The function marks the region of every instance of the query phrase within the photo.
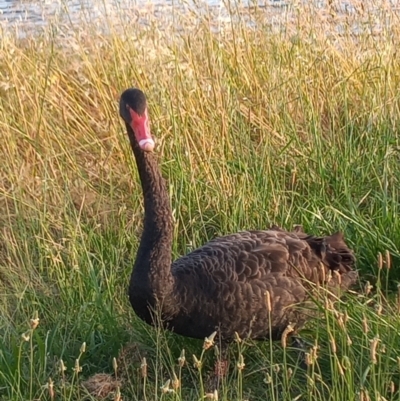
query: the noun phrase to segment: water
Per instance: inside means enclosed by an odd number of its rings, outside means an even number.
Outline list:
[[[101,2],[94,0],[46,0],[42,1],[18,0],[0,0],[0,20],[3,26],[14,26],[18,25],[26,27],[31,25],[34,26],[41,26],[45,25],[51,20],[57,19],[66,20],[68,19],[73,21],[79,17],[80,19],[82,14],[87,18],[98,18],[108,10],[115,10],[118,6],[119,2],[114,0],[106,0]]]
[[[111,20],[128,18],[135,14],[138,18],[131,23],[142,23],[140,16],[150,12],[154,15],[165,18],[172,14],[174,8],[184,9],[192,6],[191,0],[183,3],[178,0],[38,0],[34,1],[28,0],[0,0],[0,25],[4,31],[11,29],[17,30],[19,36],[24,36],[29,32],[36,32],[50,23],[82,25],[89,21],[97,22],[99,26],[104,25],[105,19]],[[251,7],[256,1],[258,6],[263,7],[267,16],[272,20],[276,20],[278,24],[284,23],[293,5],[303,4],[312,4],[317,9],[328,12],[328,3],[333,4],[331,0],[238,0],[242,7]],[[335,10],[341,15],[350,15],[359,13],[359,7],[367,7],[370,13],[381,15],[383,3],[385,9],[400,10],[400,0],[356,0],[340,1],[334,0]],[[229,14],[221,0],[203,0],[210,9],[214,8],[219,19],[229,20]],[[378,18],[378,27],[385,19]],[[198,10],[198,4],[195,8]]]
[[[194,7],[198,12],[202,4],[213,10],[213,14],[221,21],[229,22],[229,13],[221,0],[201,0],[195,4],[192,0],[38,0],[34,1],[28,0],[0,0],[0,26],[4,32],[16,30],[19,37],[25,37],[30,34],[39,32],[41,28],[45,27],[52,23],[58,26],[84,26],[86,22],[97,23],[100,29],[107,26],[106,19],[114,24],[121,20],[130,23],[146,23],[145,16],[151,14],[162,19],[172,19],[172,15],[175,10],[184,11]],[[287,6],[287,0],[235,0],[241,7],[247,7],[255,1],[261,1],[258,5],[271,9],[275,15],[276,10]]]

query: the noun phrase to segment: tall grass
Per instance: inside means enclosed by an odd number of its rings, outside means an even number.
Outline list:
[[[306,369],[300,368],[295,351],[281,346],[241,341],[231,349],[231,372],[217,397],[228,400],[399,400],[400,330],[399,308],[394,300],[400,275],[399,164],[400,29],[396,10],[385,7],[386,3],[355,3],[351,13],[341,13],[334,2],[327,9],[298,5],[273,15],[264,8],[228,4],[229,19],[202,5],[180,13],[177,8],[168,9],[170,16],[125,12],[104,18],[101,32],[95,23],[50,26],[31,40],[3,34],[0,44],[0,208],[0,336],[0,400],[75,400],[109,398],[131,400],[175,399],[196,400],[203,395],[215,399],[216,394],[206,394],[206,373],[215,358],[213,351],[201,352],[202,344],[145,326],[135,317],[127,301],[126,288],[141,230],[142,198],[134,161],[118,113],[118,96],[126,87],[138,86],[147,93],[161,167],[169,185],[175,221],[174,257],[184,254],[213,237],[243,229],[266,228],[273,223],[289,228],[298,223],[311,233],[324,234],[341,229],[355,251],[362,280],[359,296],[351,295],[347,303],[321,305],[321,319],[310,323],[304,335],[310,343]]]

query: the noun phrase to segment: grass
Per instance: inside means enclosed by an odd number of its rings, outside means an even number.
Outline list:
[[[118,112],[118,95],[127,87],[138,86],[148,94],[153,131],[164,176],[168,179],[175,221],[174,257],[184,254],[214,237],[243,229],[266,228],[274,222],[287,228],[301,223],[308,232],[325,234],[342,229],[357,258],[361,277],[359,295],[352,294],[346,303],[321,305],[322,317],[308,325],[303,336],[311,343],[307,370],[300,369],[294,351],[279,344],[241,342],[231,347],[231,373],[217,396],[222,400],[400,400],[400,326],[397,287],[400,277],[400,229],[399,206],[400,148],[399,53],[400,31],[397,11],[373,2],[354,4],[354,13],[339,13],[334,1],[328,10],[299,5],[278,11],[285,22],[281,24],[264,8],[227,5],[232,19],[218,18],[218,12],[198,3],[185,13],[171,7],[161,17],[149,12],[139,14],[143,24],[133,23],[138,14],[128,10],[104,18],[101,31],[96,23],[51,25],[30,40],[3,33],[0,44],[0,158],[0,337],[0,400],[83,400],[94,399],[155,400],[197,400],[206,395],[202,384],[215,356],[213,350],[202,351],[202,343],[147,327],[133,315],[125,293],[141,230],[142,198],[136,168]],[[104,386],[101,394],[89,395],[89,389],[101,382]],[[200,362],[193,367],[193,353]]]

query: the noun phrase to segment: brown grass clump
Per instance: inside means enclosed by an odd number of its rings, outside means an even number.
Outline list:
[[[104,373],[100,373],[92,376],[87,380],[82,383],[82,384],[91,395],[99,398],[104,399],[108,397],[116,391],[121,385],[121,381],[117,380],[116,378],[109,374]]]

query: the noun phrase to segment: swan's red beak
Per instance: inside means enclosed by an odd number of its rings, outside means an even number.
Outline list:
[[[151,135],[150,130],[149,117],[148,119],[147,108],[142,115],[140,115],[130,108],[129,109],[131,120],[131,126],[135,134],[137,142],[142,150],[149,152],[154,151],[155,143]]]

